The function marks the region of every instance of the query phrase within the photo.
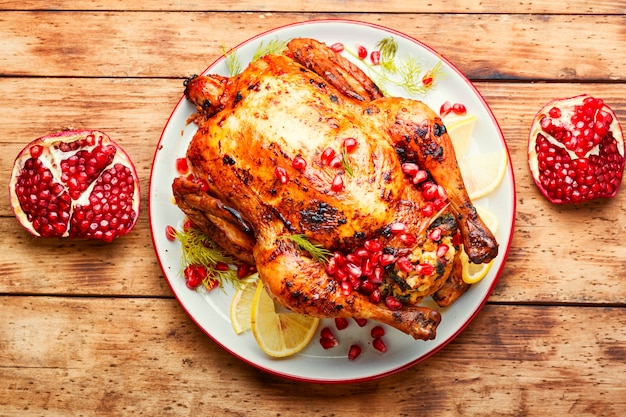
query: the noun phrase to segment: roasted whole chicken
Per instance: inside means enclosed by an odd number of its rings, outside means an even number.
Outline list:
[[[264,285],[276,302],[293,311],[319,317],[347,317],[370,319],[386,323],[420,340],[434,339],[441,314],[420,304],[429,295],[441,306],[448,306],[469,287],[462,281],[459,253],[464,249],[473,263],[489,262],[497,255],[498,243],[481,220],[467,194],[446,129],[438,115],[418,100],[385,96],[363,71],[322,43],[312,39],[292,39],[283,54],[271,54],[254,61],[241,74],[231,77],[215,75],[189,77],[184,95],[198,108],[194,120],[199,127],[186,153],[193,174],[174,179],[173,191],[177,205],[188,217],[230,255],[255,266]]]

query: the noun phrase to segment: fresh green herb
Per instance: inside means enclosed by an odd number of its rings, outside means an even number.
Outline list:
[[[381,54],[381,60],[380,65],[387,71],[394,72],[397,70],[394,62],[395,58],[398,48],[398,44],[393,37],[388,37],[380,40],[376,45]]]
[[[354,176],[352,168],[350,165],[349,157],[348,153],[344,148],[342,151],[342,158],[341,162],[345,172],[351,177],[353,177]]]
[[[239,74],[243,70],[241,61],[240,61],[235,49],[231,49],[229,52],[223,44],[221,48],[223,54],[225,58],[225,62],[228,72],[229,76],[233,76]]]
[[[283,235],[282,237],[286,238],[292,241],[297,245],[299,249],[308,252],[312,258],[319,262],[324,264],[327,263],[329,257],[332,255],[331,252],[326,249],[321,245],[315,244],[308,240],[307,237],[301,234],[296,234],[292,235]]]
[[[216,268],[218,263],[232,264],[235,261],[230,257],[224,254],[220,248],[205,234],[199,229],[193,227],[182,231],[176,229],[175,236],[180,242],[182,250],[182,269],[189,265],[203,265],[209,272],[209,278],[218,280],[220,287],[226,281],[231,281],[236,287],[239,283],[236,271],[231,268],[223,270]]]
[[[282,41],[278,39],[270,40],[265,46],[262,40],[254,55],[251,62],[253,62],[262,57],[269,54],[282,54],[286,48],[288,41]]]
[[[266,55],[271,54],[280,54],[284,53],[288,41],[282,41],[278,39],[274,39],[266,43],[266,44],[262,41],[255,52],[251,61],[253,62]],[[225,46],[221,46],[221,50],[225,58],[225,62],[229,76],[235,76],[242,72],[243,66],[237,52],[235,49],[227,50]]]
[[[440,61],[431,69],[422,74],[422,65],[418,59],[414,56],[408,55],[398,56],[398,45],[396,41],[393,37],[386,37],[376,43],[376,48],[381,52],[381,60],[379,65],[374,65],[365,60],[360,59],[356,53],[346,48],[346,52],[358,59],[361,63],[365,65],[370,76],[373,80],[386,95],[390,95],[388,89],[391,87],[398,87],[403,89],[409,94],[413,96],[418,95],[425,95],[437,85],[437,81],[443,76],[442,63]]]

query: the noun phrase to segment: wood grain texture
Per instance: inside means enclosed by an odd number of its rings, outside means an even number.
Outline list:
[[[139,169],[142,203],[138,224],[130,234],[112,243],[34,239],[17,224],[6,196],[0,202],[0,416],[199,416],[546,416],[621,416],[626,408],[626,248],[626,192],[622,191],[614,199],[571,207],[550,205],[539,193],[529,174],[526,155],[528,129],[535,112],[552,98],[588,93],[604,99],[624,123],[626,114],[626,7],[621,0],[555,2],[551,0],[515,2],[450,0],[422,2],[358,0],[334,1],[140,1],[3,1],[0,3],[0,190],[7,190],[13,159],[28,141],[66,127],[102,129],[125,148]],[[232,47],[258,33],[289,23],[325,18],[344,18],[384,25],[417,38],[443,54],[473,81],[497,117],[509,148],[517,192],[517,212],[513,240],[501,278],[485,308],[462,333],[433,357],[398,374],[365,383],[331,386],[290,381],[261,372],[220,348],[193,323],[172,295],[152,247],[147,200],[152,160],[162,129],[181,96],[185,77],[202,71],[222,54],[222,47]]]
[[[209,4],[201,1],[170,1],[150,0],[130,3],[124,0],[111,0],[94,2],[89,0],[59,0],[42,2],[35,0],[26,1],[4,1],[0,6],[0,10],[74,10],[125,11],[129,10],[138,11],[227,11],[240,12],[244,11],[269,12],[369,12],[378,13],[382,10],[380,0],[349,0],[339,1],[325,0],[310,2],[302,0],[296,1],[267,0],[263,1],[249,0],[237,1],[221,0],[213,1]],[[511,13],[592,14],[621,14],[626,10],[623,3],[618,0],[605,0],[590,2],[582,0],[573,0],[566,2],[557,2],[550,0],[535,0],[520,2],[504,2],[497,0],[444,0],[433,2],[409,2],[403,0],[384,1],[384,12],[419,13]]]
[[[460,336],[430,359],[404,372],[378,381],[333,386],[291,382],[254,369],[219,348],[192,323],[173,300],[119,299],[89,299],[54,297],[2,297],[0,301],[0,376],[4,382],[0,387],[0,414],[17,417],[43,414],[47,416],[100,415],[193,416],[197,415],[242,416],[277,415],[301,416],[426,415],[470,416],[474,415],[543,416],[548,407],[554,415],[619,416],[626,405],[624,345],[620,343],[626,336],[626,318],[620,309],[595,308],[488,306]],[[605,323],[581,331],[580,323]]]
[[[352,13],[348,14],[199,12],[194,13],[141,12],[3,12],[0,33],[3,44],[3,53],[0,57],[0,75],[84,77],[184,77],[203,70],[220,55],[223,47],[233,47],[255,35],[277,27],[306,20],[329,18],[347,18],[387,26],[420,40],[443,54],[471,79],[518,80],[624,80],[626,72],[626,55],[620,52],[626,50],[626,15],[440,14],[435,20],[431,14],[398,14]]]

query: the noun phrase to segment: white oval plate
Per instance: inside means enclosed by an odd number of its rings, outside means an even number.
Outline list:
[[[436,340],[418,341],[392,328],[385,326],[388,351],[383,355],[371,346],[370,328],[377,324],[372,322],[362,329],[352,321],[347,329],[334,332],[340,342],[337,347],[327,350],[322,349],[317,335],[305,350],[294,356],[282,359],[271,359],[258,347],[251,331],[237,336],[232,329],[229,317],[229,305],[235,289],[229,287],[208,292],[189,290],[185,285],[181,270],[181,246],[164,238],[166,226],[179,227],[183,220],[183,215],[173,202],[171,184],[176,175],[175,159],[184,156],[188,145],[197,128],[196,124],[188,124],[187,120],[196,110],[182,97],[167,122],[154,156],[149,193],[149,214],[153,242],[159,262],[173,292],[183,307],[197,325],[219,345],[240,359],[264,371],[291,379],[327,383],[353,382],[374,379],[400,371],[425,359],[446,345],[464,329],[481,309],[495,286],[504,264],[511,241],[515,214],[515,186],[510,160],[504,180],[498,189],[477,202],[495,213],[500,222],[496,236],[500,246],[500,252],[487,276],[465,294],[449,308],[441,309],[442,321],[438,328]],[[475,140],[470,152],[482,152],[500,149],[508,150],[499,126],[488,106],[470,81],[447,60],[427,46],[399,32],[376,25],[344,20],[325,20],[300,23],[275,29],[257,36],[236,47],[237,55],[245,67],[261,43],[300,37],[312,37],[329,45],[340,42],[354,51],[357,44],[365,46],[369,52],[373,50],[379,40],[392,36],[398,44],[397,57],[411,56],[417,58],[425,70],[433,67],[441,60],[443,76],[438,85],[425,95],[415,96],[437,110],[445,100],[464,103],[470,113],[477,115],[478,121],[474,133]],[[204,73],[228,74],[224,57],[213,63]],[[361,343],[362,353],[354,362],[347,359],[348,348],[354,343]],[[389,94],[409,96],[404,90],[388,89]],[[327,319],[322,321],[320,329],[327,325],[334,329],[334,321]],[[344,55],[361,65],[357,59],[344,51]]]

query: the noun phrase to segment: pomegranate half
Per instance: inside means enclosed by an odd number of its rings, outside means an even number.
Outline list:
[[[138,218],[140,201],[139,182],[135,168],[127,153],[104,133],[96,130],[67,130],[48,135],[32,141],[20,152],[15,161],[9,186],[11,203],[15,214],[22,226],[32,234],[39,237],[62,237],[96,239],[110,242],[115,238],[126,234],[133,228]]]
[[[578,203],[598,198],[607,198],[615,196],[620,186],[624,169],[624,142],[622,130],[615,114],[602,100],[585,94],[569,98],[553,100],[541,109],[534,118],[530,133],[528,147],[528,158],[530,170],[536,184],[544,196],[550,201],[557,204]]]

